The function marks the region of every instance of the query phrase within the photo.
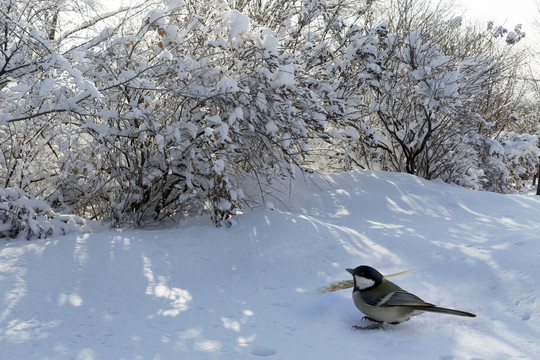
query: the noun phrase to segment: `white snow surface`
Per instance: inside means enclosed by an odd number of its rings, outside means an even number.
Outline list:
[[[232,228],[214,228],[206,219],[182,224],[176,229],[106,231],[89,234],[71,234],[44,240],[0,241],[0,358],[6,360],[29,359],[255,359],[262,357],[277,359],[540,359],[540,280],[540,197],[475,192],[402,174],[360,171],[331,175],[314,175],[294,181],[292,195],[285,201],[272,200],[272,206],[237,216]],[[477,313],[476,318],[426,313],[399,325],[387,325],[385,330],[353,331],[350,326],[362,324],[362,315],[353,304],[350,289],[319,295],[317,289],[334,281],[351,279],[345,268],[368,264],[385,274],[414,269],[419,271],[391,278],[401,287],[436,305]]]

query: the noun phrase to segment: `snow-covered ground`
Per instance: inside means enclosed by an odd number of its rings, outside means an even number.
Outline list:
[[[217,229],[206,223],[182,225],[177,229],[142,231],[110,231],[29,241],[3,241],[0,245],[0,360],[39,359],[255,359],[262,357],[277,359],[540,359],[540,196],[508,196],[464,190],[454,186],[430,182],[402,174],[359,171],[325,176],[316,175],[295,182],[291,198],[282,203],[274,200],[275,210],[265,209],[236,217],[233,227]],[[476,319],[426,313],[398,326],[387,326],[387,330],[353,331],[350,326],[361,323],[362,316],[352,302],[350,289],[320,295],[316,291],[326,284],[351,277],[344,269],[366,263],[387,274],[412,269],[421,270],[391,279],[430,303],[477,313]]]

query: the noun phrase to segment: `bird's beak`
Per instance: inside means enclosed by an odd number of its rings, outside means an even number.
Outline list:
[[[352,276],[354,272],[354,269],[347,268],[346,271],[348,271]]]

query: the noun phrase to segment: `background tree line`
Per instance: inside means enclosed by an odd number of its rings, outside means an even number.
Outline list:
[[[0,181],[3,188],[14,187],[48,203],[52,209],[120,225],[142,226],[168,218],[210,214],[218,226],[242,209],[258,206],[273,188],[304,171],[341,171],[358,168],[406,172],[429,179],[438,179],[474,189],[506,193],[523,191],[539,167],[537,99],[530,83],[524,80],[530,55],[520,41],[525,34],[520,27],[507,29],[492,23],[465,27],[464,20],[452,13],[452,3],[444,2],[434,5],[421,0],[231,1],[197,0],[155,1],[109,13],[91,8],[86,1],[22,1],[0,0]]]

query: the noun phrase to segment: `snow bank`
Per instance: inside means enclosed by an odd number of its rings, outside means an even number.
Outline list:
[[[148,231],[112,231],[34,241],[6,241],[0,248],[0,358],[5,359],[256,359],[262,356],[271,359],[538,359],[540,355],[540,298],[539,263],[540,197],[497,194],[464,190],[455,186],[434,183],[403,174],[360,171],[326,176],[312,175],[294,182],[290,199],[275,200],[262,210],[237,217],[233,227],[217,229],[203,218],[175,229]],[[345,268],[367,263],[386,274],[412,269],[421,270],[391,279],[428,302],[476,313],[475,319],[426,313],[400,325],[388,326],[386,331],[353,331],[350,326],[360,324],[362,316],[352,302],[350,289],[321,295],[316,290],[336,280],[350,279]]]

